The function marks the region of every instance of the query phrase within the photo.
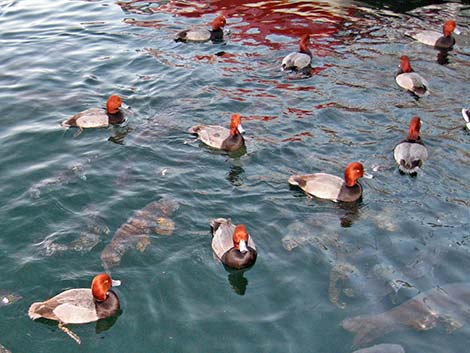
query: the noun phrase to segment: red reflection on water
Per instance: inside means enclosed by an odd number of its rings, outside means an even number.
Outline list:
[[[309,137],[313,138],[314,137],[312,133],[308,132],[302,132],[296,134],[291,137],[281,140],[283,142],[297,142],[302,141],[305,139],[302,137]]]
[[[285,44],[269,40],[269,35],[280,35],[298,39],[302,34],[309,33],[316,37],[330,36],[338,31],[344,21],[349,19],[355,10],[353,7],[336,7],[323,2],[301,0],[293,1],[271,0],[272,1],[246,0],[241,1],[233,0],[193,1],[132,0],[127,2],[116,2],[124,11],[136,14],[168,13],[177,16],[192,18],[200,18],[205,15],[212,14],[224,14],[227,18],[230,26],[238,29],[232,36],[234,40],[244,40],[244,44],[252,46],[262,44],[274,49],[278,49],[284,46]],[[313,40],[312,47],[322,49],[339,43],[335,41],[318,44]],[[133,20],[134,25],[149,26],[149,21],[142,21]],[[210,20],[206,19],[201,24],[209,24]],[[326,56],[327,53],[319,53]]]
[[[253,120],[262,121],[269,121],[279,118],[276,116],[262,116],[253,115],[249,116],[243,116],[243,120],[249,121]]]
[[[312,113],[310,110],[306,110],[302,109],[289,107],[288,109],[287,107],[287,113],[289,114],[293,114],[298,118],[304,118],[307,116],[312,115]]]

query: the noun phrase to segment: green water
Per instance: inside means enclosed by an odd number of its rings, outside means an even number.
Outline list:
[[[468,87],[470,76],[470,10],[467,4],[444,3],[435,10],[418,9],[411,13],[391,13],[356,2],[323,3],[266,1],[255,6],[255,2],[215,1],[204,7],[198,2],[170,2],[54,1],[24,0],[0,2],[0,221],[0,289],[22,297],[13,304],[0,306],[0,343],[13,352],[352,352],[353,335],[339,325],[347,317],[385,311],[428,289],[448,283],[469,281],[470,134],[464,130],[460,108],[469,106]],[[172,217],[177,227],[171,236],[153,234],[145,251],[129,250],[109,272],[123,283],[117,290],[123,312],[115,319],[70,328],[83,339],[79,347],[52,322],[30,320],[26,312],[31,304],[73,287],[88,287],[94,274],[104,271],[100,255],[117,230],[138,210],[166,196],[180,205]],[[345,165],[354,160],[362,162],[375,179],[363,180],[364,198],[358,204],[346,205],[312,199],[287,184],[289,174],[323,172],[341,175]],[[235,223],[245,223],[258,248],[258,262],[246,273],[229,273],[214,259],[210,246],[209,221],[217,217],[231,217]],[[468,325],[449,334],[444,327],[418,332],[411,329],[387,334],[371,343],[401,343],[407,352],[465,352],[469,336]],[[228,125],[231,113],[241,113],[246,134],[247,152],[230,156],[204,147],[185,131],[196,123]],[[130,107],[125,126],[86,131],[75,138],[76,131],[61,129],[60,121],[82,110],[104,104],[110,94],[119,94]],[[393,160],[392,147],[404,138],[410,118],[416,114],[423,120],[422,137],[431,154],[417,178],[400,175]],[[437,65],[435,51],[403,36],[405,30],[432,26],[437,29],[446,18],[455,18],[462,32],[446,66]],[[230,34],[224,44],[175,44],[173,35],[188,26],[209,23],[219,11],[226,14]],[[299,33],[312,32],[313,76],[301,79],[279,71],[282,57],[297,48]],[[429,79],[431,96],[417,101],[395,84],[394,77],[401,54],[409,54],[414,69]],[[381,268],[412,286],[395,292],[379,273]]]

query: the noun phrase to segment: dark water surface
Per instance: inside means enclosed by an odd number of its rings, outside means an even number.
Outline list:
[[[58,1],[22,0],[0,2],[0,147],[0,251],[1,291],[15,294],[20,300],[0,307],[0,343],[13,352],[352,352],[353,335],[340,326],[344,318],[385,311],[428,289],[450,282],[469,282],[470,134],[464,130],[460,109],[469,105],[470,57],[470,6],[446,2],[434,8],[408,8],[425,3],[409,2],[400,12],[396,2],[383,3],[286,1]],[[118,229],[138,210],[164,197],[180,205],[171,216],[176,228],[170,236],[153,231],[145,246],[128,250],[110,272],[123,283],[117,290],[123,311],[116,320],[71,327],[83,340],[79,347],[50,321],[31,322],[26,313],[30,304],[72,287],[88,287],[93,275],[104,270],[100,255]],[[286,182],[290,174],[323,171],[340,175],[345,165],[354,160],[360,161],[376,178],[363,181],[363,202],[348,206],[309,198]],[[210,246],[209,221],[215,217],[230,217],[237,223],[244,222],[257,244],[259,256],[255,267],[244,273],[230,273],[214,260]],[[403,330],[380,337],[370,344],[399,343],[409,352],[468,352],[469,323],[449,334],[443,325],[427,331]],[[231,113],[241,113],[247,141],[247,153],[231,155],[206,149],[185,132],[191,125],[202,123],[228,125]],[[63,130],[58,123],[78,111],[103,104],[110,94],[119,94],[131,108],[125,126],[86,131],[76,138],[74,129]],[[409,119],[416,114],[423,120],[422,135],[431,155],[417,178],[401,176],[394,164],[392,149],[405,136]],[[412,28],[439,28],[447,18],[455,18],[462,32],[446,66],[437,64],[435,51],[402,35]],[[176,32],[192,25],[210,22],[220,11],[227,16],[230,34],[224,44],[181,44],[171,40]],[[296,49],[299,35],[312,32],[313,76],[302,79],[279,71],[282,57]],[[401,54],[408,54],[416,71],[429,78],[431,96],[418,101],[395,85],[394,77]]]

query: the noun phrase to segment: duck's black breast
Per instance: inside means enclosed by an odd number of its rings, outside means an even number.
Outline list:
[[[109,119],[109,123],[112,124],[118,124],[122,123],[125,119],[124,115],[121,111],[117,111],[119,112],[113,114],[109,113],[106,113]]]
[[[222,42],[223,40],[223,30],[220,28],[216,30],[211,30],[210,40],[213,42]]]
[[[243,253],[238,250],[239,249],[232,248],[225,253],[222,257],[221,261],[222,261],[224,265],[233,269],[241,269],[246,268],[252,266],[256,262],[257,254],[256,250],[248,246],[248,251]]]
[[[448,51],[452,50],[453,47],[455,43],[455,37],[454,39],[451,35],[446,37],[444,36],[440,37],[436,42],[434,48],[440,50],[448,50]]]
[[[99,319],[107,318],[108,317],[113,316],[117,313],[120,308],[119,298],[117,296],[111,289],[108,293],[108,295],[107,299],[101,302],[95,301],[95,306],[98,318]]]
[[[234,134],[236,135],[231,135],[224,140],[222,144],[221,149],[230,152],[235,151],[243,147],[245,143],[244,140],[243,136],[239,134]]]
[[[361,199],[362,195],[362,186],[358,183],[357,182],[354,186],[350,187],[345,184],[341,188],[337,198],[338,201],[349,202],[353,202],[358,200]]]

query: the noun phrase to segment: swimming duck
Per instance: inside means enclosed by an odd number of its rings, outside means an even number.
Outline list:
[[[466,122],[466,126],[469,131],[470,129],[470,110],[468,109],[462,108],[462,112],[463,118],[464,118]]]
[[[408,134],[407,138],[395,146],[394,151],[394,157],[399,166],[399,170],[403,173],[410,174],[415,174],[419,169],[428,157],[428,153],[426,148],[420,137],[420,132],[421,122],[419,117],[413,117],[410,121]]]
[[[67,128],[70,127],[78,127],[81,133],[84,128],[100,128],[107,127],[111,124],[121,124],[125,119],[124,115],[120,108],[123,103],[120,97],[116,95],[109,96],[106,106],[106,109],[102,108],[91,108],[77,114],[62,122],[62,126]]]
[[[312,54],[308,47],[310,43],[310,34],[304,34],[301,38],[299,44],[299,51],[288,54],[287,56],[283,58],[282,62],[281,71],[287,70],[300,71],[309,71],[311,67],[310,67],[312,59]]]
[[[218,218],[211,221],[212,236],[212,248],[215,254],[225,266],[234,269],[243,269],[251,266],[256,262],[257,254],[256,247],[244,224],[233,225],[230,219]]]
[[[242,135],[245,131],[241,124],[241,116],[238,114],[232,114],[231,120],[230,129],[215,125],[198,125],[191,127],[188,131],[189,133],[197,135],[200,140],[208,146],[226,151],[232,152],[241,148],[246,144]]]
[[[312,195],[318,198],[331,200],[333,201],[352,202],[362,198],[362,187],[357,180],[362,177],[371,178],[373,177],[365,172],[362,164],[358,162],[352,162],[345,168],[344,175],[344,179],[330,174],[322,173],[318,173],[302,175],[292,175],[288,180],[289,184],[298,186],[308,194]]]
[[[119,300],[116,294],[110,290],[111,286],[116,286],[120,285],[120,281],[112,280],[108,274],[103,273],[95,276],[93,280],[90,288],[79,288],[67,290],[45,301],[33,303],[30,307],[28,313],[29,317],[33,320],[41,318],[58,321],[58,327],[76,341],[80,344],[80,337],[63,325],[70,324],[80,324],[92,322],[115,315],[120,307]]]
[[[408,56],[404,55],[400,57],[400,70],[396,77],[396,81],[399,86],[407,90],[416,96],[419,97],[427,96],[429,93],[428,87],[428,83],[422,76],[418,74],[412,69]]]
[[[213,20],[212,25],[212,29],[201,29],[197,28],[185,30],[178,33],[175,39],[176,42],[207,42],[205,41],[219,42],[223,41],[223,28],[226,24],[226,19],[222,14]]]
[[[452,34],[455,30],[456,35],[460,33],[458,29],[456,29],[456,21],[450,20],[445,22],[443,26],[443,33],[428,30],[415,33],[409,33],[408,35],[420,42],[424,44],[432,46],[436,49],[441,50],[451,51],[455,43],[455,40]]]

